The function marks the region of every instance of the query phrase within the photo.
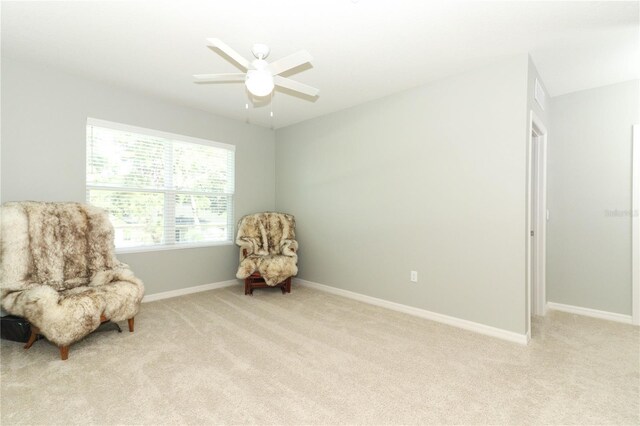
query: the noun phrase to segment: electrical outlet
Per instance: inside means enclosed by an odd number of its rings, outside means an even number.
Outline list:
[[[416,271],[411,271],[410,276],[411,283],[412,282],[418,282],[418,272]]]

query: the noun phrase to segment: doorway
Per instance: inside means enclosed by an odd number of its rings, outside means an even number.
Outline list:
[[[527,274],[526,278],[527,286],[527,336],[531,338],[531,319],[533,315],[544,316],[546,312],[546,223],[549,217],[546,202],[547,142],[547,131],[543,122],[531,110],[530,117],[530,131],[528,141],[528,162],[527,227],[526,231],[527,241]]]

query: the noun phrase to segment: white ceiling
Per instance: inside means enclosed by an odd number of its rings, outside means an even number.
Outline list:
[[[224,116],[244,120],[248,117],[252,123],[279,128],[407,89],[493,61],[502,56],[530,52],[551,96],[637,78],[640,74],[639,2],[532,2],[324,0],[311,1],[289,0],[175,1],[134,1],[2,2],[1,19],[2,55],[38,63],[145,93]],[[314,58],[313,66],[291,77],[320,89],[320,96],[314,103],[277,91],[274,97],[274,120],[270,122],[268,106],[245,110],[246,94],[242,83],[204,85],[192,83],[192,73],[238,72],[236,68],[205,45],[208,37],[218,37],[250,59],[250,46],[257,41],[271,46],[270,61],[306,48]]]

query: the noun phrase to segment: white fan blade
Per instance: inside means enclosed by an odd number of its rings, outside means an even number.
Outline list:
[[[275,61],[269,64],[267,68],[273,75],[281,74],[282,73],[298,66],[312,61],[312,56],[306,51],[303,50],[285,57]]]
[[[306,95],[314,97],[318,95],[319,89],[315,88],[299,82],[280,76],[276,75],[274,78],[274,84],[278,86],[292,90]]]
[[[214,47],[220,50],[238,64],[245,69],[249,69],[253,68],[250,62],[221,40],[216,38],[207,39],[210,47]]]
[[[246,74],[242,73],[222,73],[220,74],[203,74],[193,75],[196,83],[226,82],[243,81],[246,79]]]

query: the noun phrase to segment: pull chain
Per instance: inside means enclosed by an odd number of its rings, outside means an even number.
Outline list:
[[[273,105],[274,91],[275,91],[274,89],[271,93],[270,110],[270,119],[271,127],[272,131],[274,129],[273,118],[274,117],[273,110]]]

